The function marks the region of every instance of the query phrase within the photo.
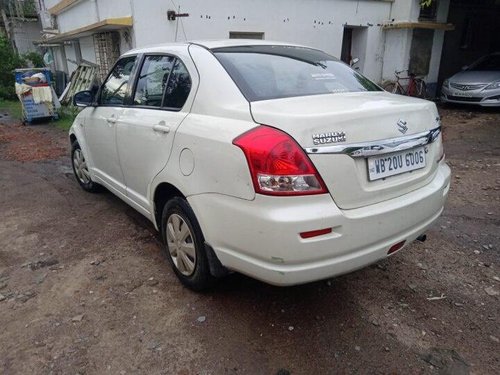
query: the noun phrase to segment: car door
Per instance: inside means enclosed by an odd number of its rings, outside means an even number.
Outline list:
[[[156,55],[145,55],[136,81],[132,104],[123,110],[117,129],[117,144],[120,161],[127,187],[127,196],[146,214],[153,212],[150,206],[148,194],[150,184],[152,180],[165,166],[170,155],[173,141],[176,130],[188,113],[190,106],[186,103],[191,91],[192,82],[191,77],[185,65],[180,58],[172,55],[160,54]]]
[[[92,108],[84,125],[86,141],[91,159],[91,167],[93,174],[98,182],[103,182],[105,185],[119,193],[125,195],[126,191],[123,174],[120,165],[116,143],[116,127],[123,110],[130,88],[129,80],[133,73],[137,57],[135,56],[130,56],[122,58],[118,61],[102,86],[100,92],[98,100],[98,105]]]

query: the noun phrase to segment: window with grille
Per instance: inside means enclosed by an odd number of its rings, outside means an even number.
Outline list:
[[[118,32],[106,32],[104,33],[98,33],[93,35],[95,52],[96,59],[96,63],[98,66],[98,71],[101,82],[104,81],[112,67],[113,67],[120,55],[120,40]]]
[[[421,6],[420,10],[419,19],[421,21],[435,21],[437,16],[438,2],[438,0],[434,0],[427,6]]]

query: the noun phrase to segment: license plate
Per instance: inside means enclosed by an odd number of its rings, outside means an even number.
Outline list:
[[[456,91],[452,93],[452,96],[467,97],[472,97],[472,94],[467,92],[457,91]]]
[[[426,164],[426,156],[424,147],[420,147],[412,149],[379,156],[370,157],[367,159],[369,175],[369,180],[371,181],[399,174],[419,169],[424,168]]]

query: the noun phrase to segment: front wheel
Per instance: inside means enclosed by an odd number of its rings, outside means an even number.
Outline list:
[[[71,154],[72,166],[74,174],[79,184],[85,191],[94,193],[100,191],[100,185],[92,181],[86,159],[80,146],[78,141],[73,141],[71,149]]]
[[[163,210],[162,219],[162,235],[164,243],[166,255],[176,275],[183,284],[192,290],[199,291],[206,289],[212,285],[215,279],[211,274],[204,244],[204,238],[197,220],[190,206],[187,201],[179,197],[175,197],[168,201]]]

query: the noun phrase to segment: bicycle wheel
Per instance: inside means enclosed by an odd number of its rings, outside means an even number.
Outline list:
[[[409,91],[409,96],[411,96],[421,98],[425,98],[427,93],[426,92],[427,90],[425,82],[421,79],[415,79],[411,88]]]
[[[400,85],[395,82],[389,82],[385,84],[384,83],[383,87],[385,91],[395,94],[403,95],[403,92]]]
[[[427,89],[426,84],[423,80],[419,79],[417,80],[416,81],[416,95],[417,97],[425,99],[427,96]]]

